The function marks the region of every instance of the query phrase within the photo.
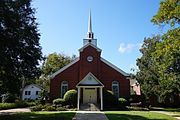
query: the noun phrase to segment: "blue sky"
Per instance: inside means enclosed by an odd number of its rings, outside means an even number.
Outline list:
[[[33,0],[33,7],[37,9],[36,12],[37,21],[39,24],[39,28],[41,35],[40,41],[42,48],[43,54],[47,56],[49,54],[55,52],[70,55],[74,54],[80,56],[78,51],[83,45],[83,38],[86,38],[86,35],[88,27],[88,15],[91,8],[92,22],[92,31],[94,32],[95,38],[97,38],[98,47],[102,49],[102,53],[101,56],[118,67],[126,72],[131,72],[131,68],[135,67],[136,63],[136,59],[141,56],[139,49],[145,37],[151,37],[156,34],[160,33],[159,27],[154,25],[150,21],[153,15],[155,15],[159,7],[160,0],[42,0]]]

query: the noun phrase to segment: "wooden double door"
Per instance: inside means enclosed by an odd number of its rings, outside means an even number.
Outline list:
[[[97,88],[84,88],[83,91],[83,101],[84,105],[86,103],[97,103]]]

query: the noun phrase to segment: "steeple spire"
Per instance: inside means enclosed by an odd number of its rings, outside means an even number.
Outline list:
[[[92,31],[92,27],[91,14],[91,10],[89,13],[88,27],[87,39],[93,39],[94,37],[94,33]]]
[[[89,13],[88,25],[88,29],[87,36],[84,40],[83,38],[83,45],[91,44],[97,46],[97,39],[94,39],[94,33],[92,31],[92,27],[91,14],[91,10]]]
[[[89,12],[89,16],[88,29],[88,33],[91,33],[92,32],[92,28],[91,17],[91,11]]]

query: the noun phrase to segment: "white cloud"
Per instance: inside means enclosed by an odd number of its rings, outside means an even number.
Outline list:
[[[136,49],[138,49],[142,46],[141,45],[140,43],[134,44],[130,43],[126,44],[124,43],[120,43],[120,46],[118,50],[121,54],[125,53],[129,53]]]

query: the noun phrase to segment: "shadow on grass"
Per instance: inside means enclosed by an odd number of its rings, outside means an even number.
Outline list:
[[[34,112],[30,113],[21,113],[10,115],[0,116],[0,120],[72,120],[73,116],[74,118],[75,113],[65,112],[67,113],[59,112]]]

